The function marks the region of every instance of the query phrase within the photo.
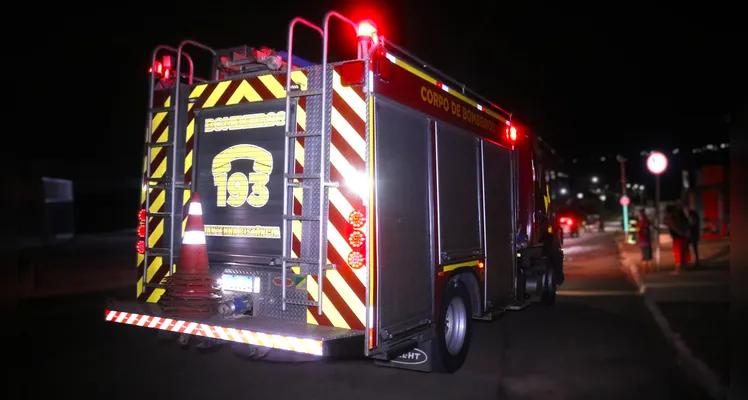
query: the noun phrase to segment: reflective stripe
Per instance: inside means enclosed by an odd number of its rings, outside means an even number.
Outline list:
[[[189,231],[185,233],[182,244],[193,245],[202,245],[206,244],[205,234],[201,231]]]
[[[321,356],[323,355],[323,344],[321,340],[252,331],[205,324],[140,314],[107,310],[105,320],[115,322],[137,326],[159,329],[172,332],[183,333],[210,338],[262,346]]]
[[[192,202],[190,205],[188,214],[191,215],[202,215],[202,211],[201,204],[198,202]]]

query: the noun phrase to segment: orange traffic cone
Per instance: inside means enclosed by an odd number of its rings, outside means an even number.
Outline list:
[[[194,275],[200,275],[209,274],[209,269],[206,240],[202,215],[202,211],[199,194],[195,193],[192,197],[189,207],[187,219],[186,227],[178,260],[178,271],[182,273]]]
[[[167,277],[164,281],[166,288],[158,303],[166,314],[176,317],[206,317],[216,313],[221,299],[221,291],[216,279],[210,273],[199,193],[194,193],[189,206],[186,226],[175,274]]]

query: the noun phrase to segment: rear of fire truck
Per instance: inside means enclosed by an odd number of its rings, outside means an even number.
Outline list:
[[[533,264],[519,274],[515,248],[517,183],[520,159],[513,147],[518,135],[503,109],[481,105],[417,69],[418,60],[409,64],[391,55],[373,22],[356,23],[336,12],[328,12],[321,27],[299,17],[289,25],[287,53],[244,46],[220,51],[193,41],[184,41],[176,48],[161,46],[154,50],[139,227],[137,301],[112,301],[105,314],[108,321],[156,329],[183,341],[199,336],[202,345],[234,342],[262,356],[272,349],[323,356],[354,353],[380,359],[383,365],[413,369],[454,371],[460,368],[470,344],[470,318],[488,319],[504,310],[524,307],[526,288],[541,296],[548,285],[547,269]],[[332,63],[327,58],[330,22],[338,20],[356,40],[358,59]],[[309,64],[293,56],[294,33],[300,28],[322,35],[322,64]],[[211,54],[213,76],[206,80],[197,79],[187,48]],[[195,252],[207,251],[206,276],[189,275],[202,267]],[[418,187],[423,201],[402,201]],[[471,183],[460,193],[451,186],[457,182]],[[461,214],[460,209],[474,210],[474,216]],[[461,229],[475,233],[467,241]],[[177,296],[177,287],[193,296]],[[420,150],[407,155],[411,144]],[[199,219],[205,228],[194,230]],[[436,149],[436,135],[443,149]]]
[[[366,95],[361,81],[366,73],[357,63],[343,71],[345,64],[327,62],[330,20],[342,21],[358,51],[358,60],[365,60],[377,37],[372,23],[357,24],[334,11],[327,14],[322,28],[298,17],[289,25],[287,53],[244,46],[220,51],[194,41],[183,41],[178,47],[160,46],[154,50],[144,166],[144,183],[139,221],[137,301],[111,301],[105,314],[108,321],[155,329],[179,338],[183,344],[196,335],[204,346],[228,341],[247,346],[252,353],[265,354],[271,349],[326,356],[352,352],[372,356],[375,340],[371,329],[373,309],[368,289],[373,278],[366,259],[371,250],[367,238],[372,229],[368,219],[367,129],[369,120]],[[310,64],[292,56],[294,33],[300,29],[320,33],[323,45],[323,64]],[[208,250],[210,278],[188,276],[196,268],[184,266],[186,249],[196,243]],[[208,52],[212,57],[214,75],[205,80],[195,77],[193,61],[185,49]],[[204,232],[189,231],[196,217],[204,221]],[[348,75],[356,76],[355,82],[345,81]]]

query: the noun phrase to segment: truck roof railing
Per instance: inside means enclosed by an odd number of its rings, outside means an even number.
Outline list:
[[[432,75],[436,75],[441,80],[452,84],[456,87],[459,87],[463,95],[468,95],[477,99],[506,114],[511,118],[512,112],[505,110],[481,95],[470,89],[463,83],[427,63],[403,48],[395,44],[391,41],[388,40],[383,42],[386,49],[393,49],[395,52],[416,64],[421,68]]]
[[[463,83],[426,62],[402,47],[388,40],[382,40],[381,45],[385,49],[393,52],[405,62],[409,62],[435,78],[459,89],[463,95],[474,98],[504,114],[511,120],[513,113],[501,107],[468,87]],[[323,67],[326,63],[327,47],[327,39],[324,34],[327,29],[330,19],[334,17],[353,27],[354,32],[357,28],[357,24],[339,13],[332,11],[326,14],[323,24],[324,28],[317,26],[302,18],[294,18],[289,27],[288,47],[285,51],[277,52],[283,61],[293,63],[293,26],[299,23],[318,31],[323,37]],[[152,66],[157,64],[157,52],[166,50],[174,53],[178,53],[176,63],[180,64],[182,56],[189,62],[189,72],[183,75],[178,69],[179,76],[175,79],[185,78],[189,85],[195,81],[204,82],[205,80],[194,77],[194,69],[192,60],[188,54],[166,46],[159,46],[154,51],[152,59]],[[300,63],[294,63],[294,68],[304,68],[307,63],[299,59]],[[196,43],[188,40],[181,44],[196,45]],[[157,78],[155,69],[152,74],[153,78]],[[216,76],[209,79],[218,79],[218,74],[216,70]],[[359,59],[363,56],[359,48]],[[208,46],[200,45],[203,49]],[[216,52],[212,50],[214,57]]]

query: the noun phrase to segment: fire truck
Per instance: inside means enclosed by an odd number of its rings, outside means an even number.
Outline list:
[[[562,274],[562,250],[551,230],[547,178],[534,136],[513,122],[509,113],[387,40],[370,20],[357,22],[331,10],[320,27],[300,17],[289,22],[287,52],[244,46],[219,51],[187,39],[177,47],[159,46],[154,51],[151,72],[137,262],[137,301],[109,301],[105,320],[172,334],[182,342],[233,343],[260,357],[270,351],[303,353],[317,357],[356,354],[374,359],[379,365],[424,371],[454,372],[461,367],[469,350],[474,320],[491,320],[509,310],[520,310],[534,301],[552,305]],[[211,272],[221,285],[220,313],[202,318],[168,316],[157,302],[164,294],[164,280],[178,269],[188,201],[198,191]],[[335,62],[327,59],[331,20],[344,27],[357,49],[357,59]],[[295,33],[300,29],[321,35],[322,64],[305,62],[293,54]],[[210,79],[197,79],[187,48],[208,53],[213,59]]]

